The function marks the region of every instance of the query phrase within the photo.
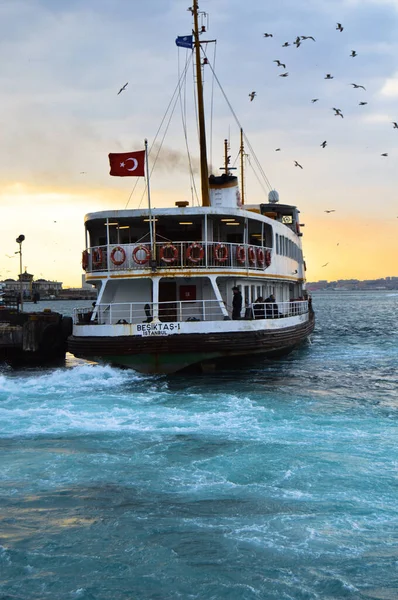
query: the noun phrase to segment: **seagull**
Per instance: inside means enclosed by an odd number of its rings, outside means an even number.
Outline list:
[[[336,30],[340,31],[341,32],[342,32],[344,28],[341,24],[342,23],[337,23],[336,26]]]
[[[361,102],[360,101],[359,106],[367,105],[369,103],[365,102]]]
[[[289,73],[287,72],[282,74],[278,75],[281,77],[287,77]]]
[[[310,39],[314,41],[314,42],[316,41],[314,37],[312,36],[301,36],[301,39],[304,40]]]
[[[342,112],[341,114],[341,109],[335,108],[333,108],[331,109],[335,111],[335,116],[339,116],[343,118],[344,118]]]
[[[264,33],[264,37],[268,38],[269,37],[273,37],[273,34],[268,33]]]
[[[302,169],[304,168],[296,161],[294,161],[295,165],[296,166],[301,168]]]
[[[252,91],[249,95],[250,101],[254,101],[253,100],[256,95],[256,92],[254,91]]]
[[[281,151],[281,148],[277,148],[277,149],[274,150],[276,151]]]
[[[283,62],[282,64],[279,60],[275,60],[272,62],[277,63],[277,66],[280,67],[282,66],[285,70],[286,68],[286,66]]]
[[[327,213],[330,213],[335,212],[335,209],[330,209],[332,210],[326,210],[323,212]]]
[[[289,42],[285,42],[282,46],[282,47],[286,47],[290,46],[290,43]]]
[[[7,254],[5,256],[9,258],[15,258],[15,256],[11,256]]]
[[[333,79],[334,77],[330,74],[325,74],[327,75],[323,78],[326,79]]]
[[[354,50],[353,49],[350,56],[352,57],[356,57],[357,56],[357,52]]]
[[[388,156],[388,153],[382,153],[381,156],[386,157]]]
[[[86,172],[80,172],[80,174],[86,174]]]
[[[118,95],[123,91],[125,90],[128,84],[128,81],[119,91],[117,95]]]
[[[292,43],[295,44],[297,48],[301,45],[301,42],[300,37],[297,37],[295,41]]]
[[[327,141],[324,141],[320,146],[323,148],[325,148],[327,144]]]
[[[396,122],[392,122],[393,126],[393,128],[397,128],[398,130],[398,123]]]
[[[312,99],[311,102],[314,103],[318,101],[320,99],[316,98],[314,99]]]
[[[324,267],[325,267],[330,263],[328,262],[323,265],[321,266]]]
[[[350,84],[356,89],[357,88],[361,88],[365,90],[366,92],[366,88],[364,86],[353,83]]]

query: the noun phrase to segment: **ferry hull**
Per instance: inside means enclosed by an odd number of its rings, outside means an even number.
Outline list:
[[[272,357],[287,354],[308,338],[314,327],[314,317],[312,312],[308,321],[294,326],[271,330],[258,330],[254,331],[181,334],[161,337],[123,336],[108,337],[92,336],[71,336],[68,341],[69,352],[80,358],[130,368],[142,373],[158,373],[171,374],[194,365],[205,365],[230,357],[261,355]]]

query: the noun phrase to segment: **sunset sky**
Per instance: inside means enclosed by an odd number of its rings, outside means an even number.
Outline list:
[[[205,39],[218,41],[207,46],[207,54],[224,92],[213,81],[211,67],[204,67],[209,155],[215,174],[223,163],[223,139],[229,138],[233,163],[239,151],[239,127],[224,98],[225,94],[249,141],[246,194],[248,203],[266,202],[267,197],[251,166],[258,160],[271,184],[280,194],[280,202],[298,205],[305,226],[303,240],[308,280],[365,279],[398,275],[398,129],[392,125],[398,120],[398,0],[246,0],[201,0],[199,9],[207,13]],[[193,75],[191,67],[171,119],[168,109],[189,53],[175,46],[175,37],[190,34],[192,25],[187,0],[4,0],[0,2],[0,76],[1,162],[0,279],[19,276],[16,236],[24,233],[23,266],[37,277],[62,281],[64,286],[81,286],[81,255],[84,245],[84,215],[91,211],[144,207],[142,179],[109,177],[108,153],[143,149],[144,138],[162,148],[151,178],[152,207],[173,206],[176,200],[192,200],[182,116],[187,109],[189,150],[196,166],[198,153],[192,96]],[[297,36],[313,36],[316,40],[307,39],[297,48],[293,43]],[[275,59],[286,64],[286,70],[276,65]],[[340,109],[344,119],[334,113],[333,107]],[[252,103],[248,97],[251,91],[257,91]],[[337,21],[343,25],[343,32],[336,30]],[[354,88],[352,82],[367,88]],[[128,81],[125,91],[117,92]]]

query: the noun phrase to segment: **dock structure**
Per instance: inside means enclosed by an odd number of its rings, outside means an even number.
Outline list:
[[[0,306],[0,362],[6,363],[14,367],[23,366],[43,366],[60,362],[65,359],[67,348],[67,339],[72,330],[72,318],[63,316],[59,313],[46,309],[41,312],[21,312],[17,301],[10,299],[6,303]]]

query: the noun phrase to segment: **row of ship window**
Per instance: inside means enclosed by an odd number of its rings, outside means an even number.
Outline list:
[[[300,263],[302,260],[302,251],[296,243],[289,239],[276,233],[276,239],[275,250],[277,254],[291,258],[296,260]]]

